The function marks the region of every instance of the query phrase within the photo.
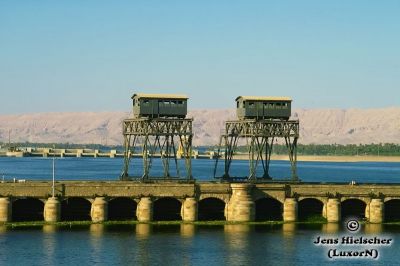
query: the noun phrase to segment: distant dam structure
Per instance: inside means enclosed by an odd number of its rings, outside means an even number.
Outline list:
[[[85,158],[89,157],[96,158],[124,158],[125,152],[116,149],[104,150],[97,149],[79,148],[70,148],[66,149],[54,148],[42,148],[27,147],[12,151],[8,151],[0,152],[0,156],[7,157],[62,157],[60,158],[68,157]],[[197,159],[215,159],[217,154],[213,151],[208,151],[201,153],[196,150],[192,150],[192,158]],[[132,158],[140,158],[144,157],[142,153],[131,153],[128,155]],[[157,158],[161,158],[161,153],[157,153],[152,155],[152,157]],[[242,154],[241,157],[245,157]]]

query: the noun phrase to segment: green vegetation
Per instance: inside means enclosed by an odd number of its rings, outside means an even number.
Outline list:
[[[298,144],[297,154],[300,155],[335,156],[363,156],[367,155],[372,156],[400,156],[400,144],[387,143],[381,144],[350,144],[346,145],[338,144]],[[34,143],[26,142],[24,143],[13,143],[12,147],[46,147],[50,148],[54,146],[58,149],[75,149],[80,148],[106,150],[115,149],[121,151],[124,149],[122,145],[110,146],[95,144],[83,144],[61,143]],[[273,149],[273,154],[281,155],[285,155],[289,152],[284,144],[274,144]],[[209,151],[217,151],[218,147],[216,146],[199,146],[194,148],[202,153]],[[235,152],[247,152],[247,148],[244,146],[239,146]],[[4,143],[0,142],[0,147],[8,148],[8,143]]]
[[[82,149],[80,148],[89,149],[109,150],[112,149],[122,150],[124,149],[122,145],[116,145],[112,146],[110,145],[92,144],[84,144],[62,143],[38,143],[25,142],[21,143],[15,143],[9,144],[13,147],[24,148],[22,147],[43,148],[51,148],[55,146],[55,148],[60,149]],[[2,147],[6,148],[10,145],[7,143],[0,142],[0,147]]]
[[[300,221],[300,222],[307,223],[327,223],[327,219],[320,215],[312,215],[305,218],[305,219]]]
[[[114,225],[127,225],[146,224],[158,226],[159,225],[171,225],[190,224],[202,226],[216,226],[241,224],[248,225],[264,225],[268,226],[275,225],[281,225],[286,222],[280,221],[267,221],[245,222],[238,222],[216,221],[198,221],[194,222],[172,221],[157,221],[149,222],[145,223],[134,220],[129,221],[108,221],[101,223],[96,223],[89,221],[68,221],[52,223],[48,223],[43,221],[17,222],[2,223],[0,226],[4,226],[8,228],[24,228],[41,227],[45,225],[53,225],[59,227],[75,227],[88,226],[92,224],[99,224],[107,226]],[[295,224],[312,224],[316,225],[321,224],[327,224],[326,219],[320,216],[316,216],[314,217],[310,217],[305,220],[294,223]],[[389,225],[400,226],[400,220],[395,222],[390,222],[382,223],[385,225]],[[367,222],[359,222],[364,224]]]
[[[297,155],[308,155],[331,156],[355,156],[359,155],[380,156],[400,156],[400,145],[398,144],[384,143],[386,144],[361,144],[357,145],[353,144],[346,145],[336,144],[298,144]],[[288,153],[286,146],[282,144],[274,144],[273,149],[273,154],[284,155]],[[247,152],[246,147],[242,146],[238,148],[237,152]]]

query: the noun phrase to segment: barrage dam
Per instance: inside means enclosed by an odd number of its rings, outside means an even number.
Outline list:
[[[357,217],[371,223],[380,223],[400,220],[400,185],[352,184],[281,183],[277,182],[261,183],[194,182],[190,183],[172,182],[157,182],[151,183],[116,181],[58,181],[55,185],[55,197],[52,197],[52,183],[44,181],[27,181],[23,183],[0,183],[0,222],[25,221],[43,221],[48,222],[84,220],[96,222],[111,220],[136,220],[140,222],[179,220],[186,222],[218,220],[223,220],[231,222],[276,221],[292,222],[301,221],[313,216],[322,216],[330,223],[336,223],[349,217]]]

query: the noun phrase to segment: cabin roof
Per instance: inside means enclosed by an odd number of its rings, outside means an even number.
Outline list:
[[[289,97],[281,96],[239,96],[234,100],[237,101],[240,99],[244,100],[245,101],[249,100],[254,101],[291,101],[293,100]]]
[[[138,99],[142,98],[153,99],[180,99],[184,100],[189,98],[185,95],[177,94],[154,94],[136,93],[138,94],[133,94],[132,99],[134,98],[138,98]]]

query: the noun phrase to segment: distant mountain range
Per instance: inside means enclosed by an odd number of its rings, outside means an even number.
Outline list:
[[[116,145],[122,144],[122,120],[131,116],[128,112],[78,112],[74,113],[37,113],[17,115],[0,115],[0,141],[8,142],[9,130],[12,142],[69,143]],[[313,143],[318,144],[349,144],[392,143],[400,144],[400,107],[389,107],[391,108],[371,109],[298,109],[292,111],[292,118],[300,120],[300,143],[307,144]],[[193,110],[189,112],[188,117],[194,117],[194,131],[195,135],[193,144],[197,146],[202,145],[217,145],[225,121],[235,119],[235,110],[221,110],[205,109],[203,110]]]

